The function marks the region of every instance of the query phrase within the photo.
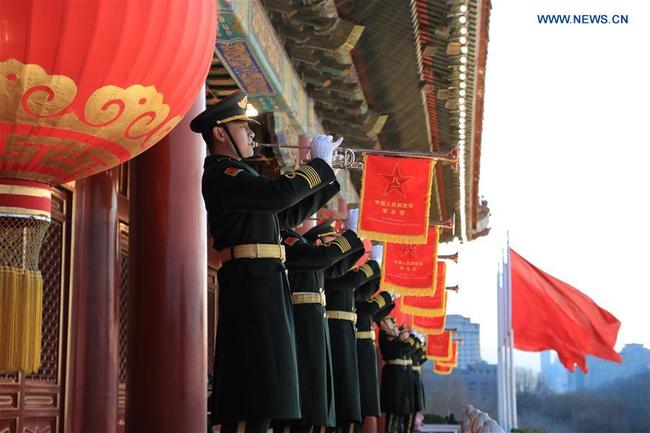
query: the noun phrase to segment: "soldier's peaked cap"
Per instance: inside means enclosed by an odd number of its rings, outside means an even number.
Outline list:
[[[248,103],[248,98],[245,92],[238,90],[205,110],[195,117],[190,123],[191,130],[195,132],[200,133],[222,124],[233,121],[252,121],[258,123],[255,119],[246,115],[246,110]]]
[[[337,234],[336,230],[332,227],[331,222],[324,222],[319,224],[303,234],[303,237],[307,239],[312,242],[321,237],[333,235]]]

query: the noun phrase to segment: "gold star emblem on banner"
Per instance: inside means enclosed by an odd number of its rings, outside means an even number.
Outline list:
[[[402,176],[400,172],[399,164],[396,164],[392,174],[379,174],[387,183],[387,185],[383,195],[385,196],[394,190],[398,192],[402,197],[406,197],[406,193],[404,188],[404,184],[414,178],[413,176]]]
[[[402,251],[401,252],[400,258],[402,258],[410,255],[411,256],[417,259],[417,255],[416,246],[414,245],[405,244],[405,245],[400,246]]]

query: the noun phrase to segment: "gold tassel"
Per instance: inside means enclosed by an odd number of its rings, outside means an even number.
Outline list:
[[[40,271],[34,271],[20,268],[4,267],[0,268],[0,372],[10,372],[19,371],[25,373],[33,373],[39,369],[41,361],[41,339],[43,288],[43,280]]]

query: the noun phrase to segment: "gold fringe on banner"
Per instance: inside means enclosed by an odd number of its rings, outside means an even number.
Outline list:
[[[446,331],[445,327],[446,325],[446,315],[440,316],[442,320],[439,327],[435,327],[425,326],[418,324],[417,321],[418,317],[413,317],[412,325],[411,328],[416,330],[426,335],[439,335]]]
[[[402,303],[401,310],[405,313],[423,317],[440,317],[446,315],[446,306],[443,305],[443,307],[438,309],[433,309],[421,307],[414,306],[407,304]],[[443,299],[443,303],[445,302]]]
[[[435,292],[435,287],[411,288],[406,287],[385,282],[386,281],[381,281],[380,286],[381,290],[389,291],[398,293],[403,296],[432,296]]]
[[[0,372],[14,372],[33,373],[39,369],[41,361],[41,334],[43,290],[43,279],[40,271],[34,271],[25,269],[0,266]]]
[[[412,329],[416,330],[421,333],[429,335],[439,335],[445,332],[444,323],[442,328],[438,329],[419,326],[414,323],[413,323],[411,327]]]
[[[442,294],[441,307],[439,308],[431,308],[415,306],[402,302],[401,306],[401,310],[405,313],[411,314],[416,316],[427,317],[440,317],[446,315],[446,310],[447,294],[445,289],[441,289],[443,290]],[[440,288],[436,289],[440,291]]]
[[[440,375],[450,375],[453,370],[454,369],[443,365],[438,366],[438,363],[434,363],[433,370],[434,373]],[[443,367],[445,369],[441,370],[440,371],[439,367]]]
[[[424,219],[423,223],[424,231],[422,234],[414,235],[406,235],[392,234],[366,230],[361,228],[365,188],[366,186],[367,170],[363,170],[361,185],[361,195],[359,205],[359,220],[358,235],[372,240],[396,243],[407,244],[422,245],[427,243],[428,239],[429,219],[431,202],[432,188],[427,189]],[[433,180],[433,172],[436,161],[432,159],[429,162],[429,183],[432,184]],[[365,168],[367,165],[368,154],[365,154],[363,162]]]

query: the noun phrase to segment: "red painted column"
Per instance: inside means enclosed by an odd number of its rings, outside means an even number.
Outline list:
[[[69,433],[88,432],[114,432],[116,427],[118,356],[118,325],[117,320],[119,273],[118,256],[119,252],[118,235],[117,197],[115,177],[116,170],[111,170],[76,182],[74,194],[74,245],[72,271],[72,286],[70,304],[70,334],[68,348],[67,398],[65,431]]]
[[[200,135],[190,132],[189,121],[205,108],[205,95],[202,91],[187,115],[166,138],[132,161],[130,176],[129,233],[129,276],[128,373],[126,399],[126,433],[202,433],[206,431],[207,365],[207,220],[200,188],[205,147]]]

